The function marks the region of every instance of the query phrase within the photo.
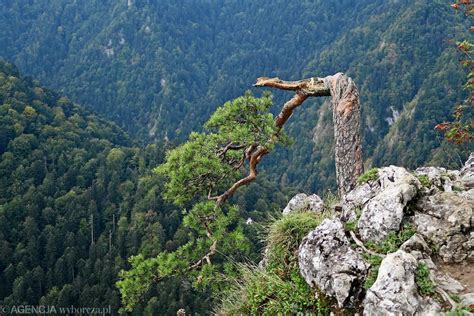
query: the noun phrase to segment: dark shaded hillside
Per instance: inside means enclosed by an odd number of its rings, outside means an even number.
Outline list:
[[[163,149],[155,145],[150,145],[143,149],[134,148],[126,135],[116,126],[80,108],[66,98],[39,86],[37,82],[21,77],[13,65],[0,62],[0,304],[4,306],[35,305],[109,307],[115,315],[120,303],[118,293],[114,285],[119,270],[125,267],[127,258],[140,252],[148,257],[181,242],[174,236],[181,220],[180,212],[164,205],[159,197],[160,187],[159,180],[148,175],[149,166],[156,166],[163,154]],[[177,290],[179,283],[169,282],[163,286],[170,295],[164,299],[174,309],[173,300],[196,309],[204,305],[190,298],[190,290]]]
[[[383,166],[393,164],[414,168],[424,164],[444,165],[457,168],[473,149],[472,145],[462,148],[446,144],[442,136],[433,129],[436,124],[450,118],[453,105],[461,101],[467,94],[461,89],[465,79],[465,70],[459,63],[460,57],[453,46],[453,39],[466,36],[458,26],[466,21],[463,16],[450,11],[449,7],[443,3],[415,1],[408,4],[402,1],[397,2],[398,10],[393,1],[375,7],[374,14],[362,25],[356,26],[328,47],[315,55],[304,71],[304,76],[310,76],[315,73],[333,73],[343,69],[355,79],[360,91],[363,124],[364,154],[368,165]],[[294,135],[300,135],[294,147],[288,153],[287,159],[292,162],[284,176],[291,184],[302,180],[305,186],[319,190],[329,187],[334,173],[331,114],[326,105],[321,108],[304,108],[296,114],[294,120],[299,122],[290,128]]]
[[[117,313],[120,303],[118,291],[115,285],[120,270],[127,268],[127,258],[140,254],[147,258],[166,251],[172,251],[187,242],[190,230],[181,226],[183,210],[164,203],[161,198],[163,187],[162,179],[150,171],[163,159],[165,146],[151,145],[136,147],[119,127],[82,108],[56,93],[42,87],[29,77],[22,77],[13,65],[0,61],[0,306],[34,305],[93,307],[110,307],[113,314]],[[185,277],[169,278],[152,288],[142,305],[136,307],[135,315],[173,315],[180,307],[197,313],[209,310],[212,302],[206,289],[196,292]],[[258,220],[271,210],[280,208],[286,203],[291,192],[282,193],[275,184],[264,178],[236,195],[235,200],[241,207],[238,218],[243,222],[249,217]],[[245,233],[254,242],[244,260],[258,260],[260,242],[254,230],[250,225]]]

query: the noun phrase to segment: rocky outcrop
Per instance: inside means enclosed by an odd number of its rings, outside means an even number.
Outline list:
[[[453,192],[439,192],[433,195],[421,197],[416,204],[416,212],[414,217],[414,221],[417,231],[421,235],[432,245],[438,250],[441,257],[445,262],[460,262],[468,258],[473,259],[474,255],[473,232],[472,232],[474,220],[474,201],[465,199]]]
[[[403,211],[408,202],[414,198],[421,185],[415,176],[408,172],[406,169],[394,166],[389,166],[378,170],[378,178],[362,185],[356,188],[345,196],[343,202],[343,220],[352,220],[356,217],[357,209],[361,209],[361,215],[358,223],[358,227],[360,234],[362,240],[378,242],[382,240],[392,231],[398,231],[403,217]]]
[[[472,283],[474,255],[474,152],[461,170],[454,170],[432,167],[419,168],[413,172],[394,166],[379,169],[374,177],[356,187],[345,195],[340,203],[342,213],[334,213],[334,217],[325,221],[306,236],[300,245],[298,254],[300,271],[307,283],[329,298],[333,298],[340,311],[351,313],[358,311],[366,315],[438,315],[444,310],[472,303],[473,293]],[[428,284],[433,288],[420,294],[421,284]],[[461,303],[453,302],[452,295],[460,297]],[[405,227],[410,227],[411,234],[406,234]],[[438,302],[429,296],[436,293]],[[371,279],[367,284],[364,290],[364,281]],[[418,268],[421,272],[421,276],[417,275]]]
[[[318,195],[314,194],[308,196],[304,193],[299,193],[292,198],[284,209],[283,211],[283,215],[286,215],[292,212],[303,211],[317,212],[321,212],[323,208],[324,203],[322,199]]]
[[[469,158],[462,169],[461,168],[460,173],[459,175],[460,179],[463,183],[466,190],[474,189],[474,153],[471,153],[471,154]]]
[[[417,264],[417,260],[410,254],[402,250],[387,255],[380,265],[377,279],[373,286],[369,289],[363,302],[364,310],[363,315],[395,315],[430,315],[437,315],[440,311],[440,306],[435,302],[428,298],[424,298],[418,293],[418,289],[415,280],[415,273]]]
[[[349,240],[346,238],[343,226],[339,219],[326,219],[317,228],[304,238],[299,248],[299,263],[300,271],[307,283],[313,286],[316,286],[327,295],[335,297],[339,307],[352,306],[359,300],[362,293],[362,286],[369,266],[363,259],[361,255],[352,249]]]

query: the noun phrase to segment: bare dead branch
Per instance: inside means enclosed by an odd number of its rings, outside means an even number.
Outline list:
[[[350,231],[350,235],[353,240],[361,249],[367,253],[371,254],[369,255],[377,256],[381,258],[385,258],[386,256],[387,255],[377,253],[370,250],[365,247],[363,243],[359,240],[353,231]]]
[[[296,81],[284,81],[278,78],[259,77],[253,86],[258,87],[266,87],[275,88],[283,90],[287,90],[296,91],[297,93],[304,94],[308,96],[330,96],[330,89],[326,85],[323,79],[315,77],[310,78]]]
[[[332,96],[332,102],[334,133],[336,142],[335,149],[336,175],[339,193],[342,196],[355,187],[357,178],[363,173],[362,150],[360,132],[360,117],[359,96],[357,88],[352,79],[341,73],[323,78],[314,77],[297,81],[284,81],[278,78],[274,78],[262,77],[258,78],[254,86],[259,87],[267,87],[295,91],[295,95],[284,106],[275,121],[277,129],[281,129],[287,120],[291,115],[293,110],[304,102],[307,97]]]

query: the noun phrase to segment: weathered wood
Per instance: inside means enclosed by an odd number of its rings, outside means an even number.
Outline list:
[[[342,196],[354,188],[356,184],[357,178],[363,173],[362,150],[360,132],[360,115],[359,94],[357,88],[352,79],[341,73],[321,78],[314,77],[296,81],[285,81],[278,78],[274,78],[262,77],[258,78],[254,86],[259,87],[267,87],[285,90],[296,91],[294,97],[283,106],[282,110],[276,119],[276,126],[279,130],[291,115],[294,109],[299,106],[310,96],[318,97],[321,96],[332,96],[332,102],[335,143],[336,176],[339,194]]]
[[[341,197],[355,187],[357,183],[357,179],[363,172],[362,146],[361,142],[360,125],[360,112],[359,95],[357,87],[351,78],[341,73],[339,73],[333,76],[329,76],[324,79],[331,91],[332,100],[333,118],[335,142],[335,153],[336,175],[339,193]]]
[[[284,81],[278,78],[258,77],[256,83],[252,86],[259,87],[267,87],[276,88],[280,89],[285,90],[297,91],[298,94],[309,96],[330,96],[330,91],[323,79],[315,77],[310,78],[297,81]]]

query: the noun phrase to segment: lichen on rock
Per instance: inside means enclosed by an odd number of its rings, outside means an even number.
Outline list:
[[[319,289],[326,295],[333,297],[337,300],[339,307],[346,307],[353,306],[359,300],[362,293],[362,285],[369,267],[361,255],[352,249],[349,241],[345,235],[343,225],[339,219],[326,219],[314,230],[305,237],[300,245],[298,254],[300,271],[304,278],[308,284]]]
[[[307,194],[303,193],[299,193],[292,198],[284,209],[283,211],[283,215],[286,215],[292,212],[299,211],[322,212],[324,203],[322,199],[318,195],[314,194],[308,196]]]
[[[307,235],[300,244],[298,257],[300,272],[304,279],[321,294],[334,299],[335,303],[332,307],[344,313],[357,311],[367,315],[437,315],[449,309],[461,309],[472,300],[473,289],[468,283],[473,274],[474,246],[474,152],[461,170],[448,170],[436,167],[423,167],[411,172],[402,167],[391,166],[377,169],[377,178],[371,178],[344,195],[341,202],[342,211],[337,218],[326,220]],[[408,226],[415,234],[410,237],[406,235],[403,228]],[[462,269],[461,273],[451,273],[453,269]],[[453,301],[455,296],[460,297],[460,304]]]
[[[363,305],[364,310],[363,315],[371,316],[374,315],[435,315],[440,313],[440,306],[436,302],[429,298],[424,298],[418,293],[417,286],[415,282],[415,273],[417,262],[414,256],[402,250],[387,255],[381,264],[376,282],[373,285],[367,292]]]

